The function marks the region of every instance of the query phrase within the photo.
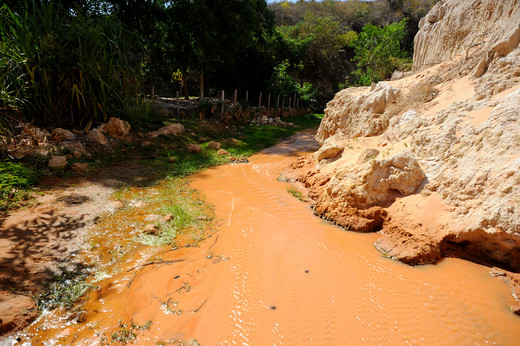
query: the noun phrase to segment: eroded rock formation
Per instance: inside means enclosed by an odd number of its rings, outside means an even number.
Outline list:
[[[349,229],[360,231],[382,231],[376,247],[390,256],[411,264],[433,263],[443,256],[461,257],[480,263],[496,265],[516,272],[520,270],[520,146],[520,2],[512,0],[442,0],[421,20],[420,30],[415,39],[414,74],[396,81],[378,83],[375,88],[351,88],[340,91],[328,105],[316,138],[322,146],[318,152],[294,164],[288,176],[304,184],[313,203],[316,213]]]

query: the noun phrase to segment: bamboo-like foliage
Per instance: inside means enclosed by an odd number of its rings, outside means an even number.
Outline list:
[[[18,14],[4,6],[0,9],[0,36],[2,40],[0,48],[0,114],[0,118],[5,118],[12,111],[22,111],[32,120],[45,125],[86,125],[95,121],[104,121],[110,116],[121,116],[129,95],[135,95],[139,73],[138,51],[132,43],[132,35],[125,31],[119,22],[110,17],[86,18],[73,14],[60,12],[52,2],[34,1]]]

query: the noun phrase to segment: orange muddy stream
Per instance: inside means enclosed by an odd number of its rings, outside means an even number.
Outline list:
[[[89,345],[102,342],[101,331],[110,335],[120,320],[127,322],[131,319],[140,324],[152,321],[150,329],[137,332],[136,344],[173,344],[181,340],[195,339],[202,345],[236,344],[249,345],[339,345],[369,343],[376,344],[520,344],[520,318],[509,311],[509,306],[513,301],[510,290],[501,280],[490,276],[488,268],[459,259],[446,259],[435,265],[411,267],[383,257],[372,245],[378,235],[347,232],[329,224],[314,215],[309,206],[287,193],[288,184],[276,181],[279,174],[298,154],[316,149],[313,133],[305,132],[250,158],[250,163],[215,167],[194,176],[193,184],[216,208],[217,219],[223,220],[218,232],[197,247],[167,252],[160,256],[162,261],[184,260],[180,262],[144,267],[134,276],[135,271],[126,271],[102,282],[100,290],[90,296],[84,308],[87,312],[81,322],[67,323],[58,317],[47,316],[45,321],[32,327],[32,342],[36,344],[53,339],[59,343]]]

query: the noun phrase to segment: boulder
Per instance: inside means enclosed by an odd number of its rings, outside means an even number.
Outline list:
[[[123,208],[125,204],[120,201],[112,201],[114,202],[110,202],[109,204],[112,208],[116,209]]]
[[[10,333],[15,332],[24,328],[37,318],[39,312],[34,300],[28,296],[4,292],[0,292],[0,335],[5,336]],[[7,339],[3,339],[7,342]]]
[[[379,82],[372,91],[368,87],[344,89],[336,94],[333,100],[328,103],[325,111],[325,115],[321,123],[316,136],[316,140],[321,144],[328,138],[338,133],[340,133],[349,138],[364,136],[374,136],[382,133],[388,126],[388,120],[383,113],[387,106],[396,100],[401,94],[400,89],[394,87],[386,83]]]
[[[93,142],[102,145],[108,145],[108,142],[106,138],[103,134],[101,130],[96,128],[96,129],[91,130],[87,136],[88,139]]]
[[[74,142],[65,144],[63,147],[73,151],[72,152],[72,153],[75,158],[78,159],[84,156],[90,156],[90,155],[85,148],[82,143],[76,141]]]
[[[162,223],[166,223],[172,220],[173,218],[174,217],[170,214],[167,214],[165,215],[159,219],[159,222]]]
[[[105,133],[114,138],[121,139],[125,138],[129,135],[130,129],[130,124],[127,122],[115,117],[111,117],[107,123],[102,124],[99,128],[103,133]]]
[[[331,143],[327,143],[320,148],[317,152],[316,155],[317,160],[320,161],[324,159],[333,158],[335,157],[343,151],[344,147],[344,146],[334,142]]]
[[[52,135],[54,140],[59,142],[65,140],[70,140],[74,139],[75,135],[70,131],[62,128],[56,128],[52,130]]]
[[[376,149],[365,149],[360,155],[357,161],[358,164],[364,164],[364,163],[374,159],[379,155],[380,151]]]
[[[372,206],[383,205],[393,201],[398,197],[409,195],[416,191],[426,177],[419,164],[413,155],[410,151],[404,150],[387,159],[377,160],[371,160],[362,165],[351,169],[341,170],[336,173],[331,180],[327,188],[327,194],[333,199],[338,199],[349,206],[360,208],[367,208]]]
[[[221,148],[221,144],[218,142],[213,141],[208,144],[208,147],[213,150],[219,150]]]
[[[143,233],[153,235],[157,235],[159,232],[159,227],[155,224],[147,224],[143,229]]]
[[[163,127],[156,131],[150,132],[149,134],[150,138],[155,138],[162,135],[165,136],[174,135],[178,135],[182,134],[185,130],[184,126],[182,124],[176,123],[178,124],[171,124]]]
[[[202,151],[201,146],[197,144],[189,144],[187,147],[187,153],[200,154]]]
[[[75,172],[82,173],[88,171],[89,167],[88,163],[73,163],[71,166],[71,170]]]
[[[217,155],[224,156],[230,155],[231,154],[224,149],[219,149],[217,153]]]
[[[48,164],[49,167],[54,168],[64,168],[67,164],[67,160],[66,156],[52,156],[49,161]]]
[[[458,55],[464,56],[471,65],[479,62],[481,58],[493,55],[504,56],[517,47],[520,41],[519,19],[520,15],[520,2],[516,1],[490,0],[471,0],[467,1],[451,0],[446,0],[437,3],[419,23],[419,31],[415,37],[414,44],[413,71],[422,70],[445,61]]]

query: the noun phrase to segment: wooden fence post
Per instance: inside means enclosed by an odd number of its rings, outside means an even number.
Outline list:
[[[221,113],[224,113],[224,101],[225,93],[223,89],[221,92],[221,103],[222,101]]]
[[[237,89],[235,89],[234,92],[234,103],[236,106],[237,102]]]
[[[277,95],[277,101],[276,108],[279,109],[280,99],[280,95]]]
[[[291,97],[289,97],[288,102],[288,107],[290,110],[291,106]]]
[[[180,95],[179,91],[176,91],[176,113],[178,117],[180,111],[179,107],[180,109],[179,98],[179,93]]]
[[[260,108],[261,107],[262,93],[261,91],[259,94],[259,99],[258,108]]]
[[[246,91],[246,103],[248,103],[248,91]]]
[[[268,97],[268,103],[267,108],[270,109],[271,94],[269,92]]]

